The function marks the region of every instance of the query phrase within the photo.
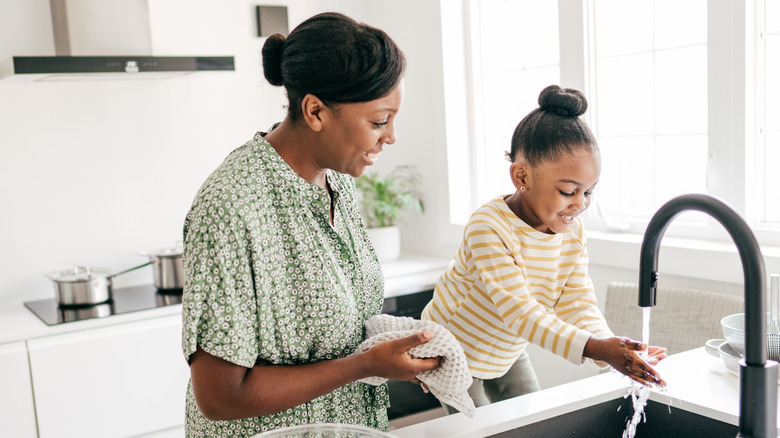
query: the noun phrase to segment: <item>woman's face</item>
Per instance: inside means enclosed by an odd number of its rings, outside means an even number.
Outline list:
[[[518,189],[524,184],[525,190],[521,192],[521,218],[537,230],[548,233],[561,233],[567,230],[575,218],[588,208],[592,200],[591,196],[599,179],[601,167],[599,151],[579,150],[555,162],[546,162],[536,166],[527,168],[525,182],[518,184],[517,178],[513,178]]]
[[[362,175],[366,167],[373,165],[378,155],[384,148],[385,144],[395,143],[394,121],[403,101],[403,81],[397,87],[384,97],[368,102],[331,105],[328,111],[328,122],[323,121],[322,139],[323,143],[318,159],[322,166],[355,177]]]

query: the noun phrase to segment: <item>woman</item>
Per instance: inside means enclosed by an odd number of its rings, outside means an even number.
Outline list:
[[[376,376],[416,382],[416,373],[437,368],[440,359],[413,359],[406,351],[429,340],[433,333],[423,332],[400,340],[383,343],[362,354],[351,354],[363,340],[363,322],[381,311],[384,285],[381,270],[358,212],[353,177],[359,177],[385,147],[395,141],[393,123],[403,97],[402,75],[406,64],[402,52],[385,33],[333,12],[310,17],[285,38],[279,34],[268,38],[263,48],[264,75],[272,85],[285,87],[289,103],[286,118],[267,133],[261,133],[230,154],[202,186],[184,223],[185,286],[183,308],[183,348],[192,372],[187,394],[187,436],[250,436],[266,430],[306,423],[331,422],[358,424],[386,430],[387,386],[372,387],[356,380]]]

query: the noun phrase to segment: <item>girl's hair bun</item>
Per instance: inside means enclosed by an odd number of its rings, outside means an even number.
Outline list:
[[[557,85],[550,85],[543,90],[540,94],[538,100],[539,105],[542,110],[555,113],[564,116],[576,117],[584,114],[587,109],[588,104],[584,94],[578,90],[569,88],[563,88]]]
[[[286,37],[280,34],[274,34],[269,36],[262,48],[262,62],[265,77],[271,85],[278,86],[283,85],[282,68],[282,55],[284,47],[286,41]]]

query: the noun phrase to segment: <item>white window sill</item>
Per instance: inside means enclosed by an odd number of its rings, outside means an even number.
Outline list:
[[[676,238],[667,236],[662,239],[658,259],[658,270],[661,275],[665,274],[739,284],[744,284],[744,279],[741,261],[738,255],[737,249],[733,242],[712,241]],[[631,233],[619,233],[589,230],[587,234],[590,264],[626,269],[638,270],[640,252],[643,235]],[[759,244],[764,258],[768,286],[768,276],[773,273],[780,273],[780,246],[764,246]]]

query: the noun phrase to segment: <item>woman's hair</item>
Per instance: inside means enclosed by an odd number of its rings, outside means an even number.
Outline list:
[[[313,94],[326,104],[352,103],[367,102],[385,96],[398,85],[403,75],[406,63],[404,55],[390,37],[383,31],[358,22],[346,16],[336,13],[324,13],[312,17],[297,26],[286,38],[280,34],[269,36],[262,49],[264,74],[269,83],[275,86],[284,86],[289,101],[288,116],[293,122],[301,117],[301,101],[306,94]]]
[[[538,99],[539,107],[524,117],[516,127],[512,138],[511,151],[506,153],[506,157],[513,163],[518,155],[524,157],[532,167],[548,161],[555,161],[578,150],[586,149],[591,150],[598,150],[596,139],[588,126],[579,116],[585,113],[588,105],[583,93],[575,89],[565,88],[555,85],[551,85],[542,90]]]

